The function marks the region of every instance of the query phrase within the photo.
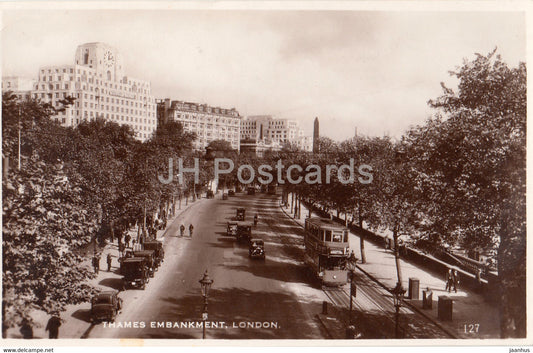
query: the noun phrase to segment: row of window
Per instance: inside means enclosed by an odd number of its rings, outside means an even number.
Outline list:
[[[196,121],[201,120],[209,122],[214,122],[223,124],[234,125],[240,125],[240,120],[236,119],[229,119],[210,116],[201,116],[189,114],[176,114],[175,119],[178,121],[192,120]]]
[[[71,68],[65,68],[59,69],[61,68],[56,68],[54,69],[41,69],[41,73],[44,78],[44,76],[45,72],[46,73],[50,74],[55,72],[57,74],[64,73],[68,73],[73,74],[75,69]],[[77,74],[87,75],[92,76],[98,76],[102,79],[102,74],[97,75],[93,70],[77,69]],[[135,85],[139,85],[139,86],[148,88],[149,84],[146,82],[139,81],[133,80],[128,80],[127,83],[130,85],[134,84]],[[126,79],[121,83],[126,83]],[[48,80],[52,81],[51,77],[50,79]]]
[[[135,93],[137,92],[143,94],[150,94],[150,91],[145,89],[138,89],[135,87],[117,86],[117,84],[109,84],[109,88],[114,89],[118,89],[122,91]],[[67,90],[69,86],[66,82],[63,86],[57,82],[55,85],[55,89],[62,89],[62,87]],[[80,81],[80,77],[78,77],[76,82],[87,82],[92,84],[94,82],[91,80],[84,80]],[[57,80],[52,80],[52,77],[50,76],[48,82],[57,81],[62,81],[60,75]],[[49,84],[47,89],[54,90],[54,84]],[[74,81],[73,77],[69,76],[67,80],[63,81]],[[41,84],[41,89],[45,90],[47,86],[45,84]],[[43,77],[41,82],[47,82],[46,77]],[[104,87],[108,87],[108,83],[104,83]],[[35,87],[37,90],[39,85],[37,84]],[[86,89],[86,86],[84,84],[83,89]],[[107,93],[107,90],[103,90],[104,93]],[[99,84],[98,80],[96,80],[96,84]],[[97,87],[95,91],[99,91]],[[93,91],[91,86],[91,91]]]

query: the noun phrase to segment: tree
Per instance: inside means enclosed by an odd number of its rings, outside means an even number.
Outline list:
[[[65,142],[73,130],[64,128],[50,118],[58,109],[32,100],[21,102],[15,100],[5,93],[2,108],[3,118],[3,157],[17,157],[18,130],[21,126],[21,143],[27,147],[24,151],[20,170],[13,168],[2,181],[3,191],[3,304],[5,312],[3,324],[9,327],[19,323],[20,318],[29,318],[30,311],[36,309],[50,312],[63,309],[65,305],[78,303],[88,300],[94,289],[84,281],[94,276],[83,263],[83,250],[90,242],[97,228],[96,217],[92,208],[88,206],[79,185],[82,181],[81,175],[70,170],[68,164],[61,159]]]
[[[474,60],[464,62],[462,66],[449,74],[460,79],[457,92],[443,85],[443,95],[428,102],[438,113],[424,125],[413,129],[406,136],[406,144],[416,158],[417,182],[423,192],[423,205],[420,209],[426,216],[426,229],[437,227],[442,232],[436,242],[458,243],[470,248],[479,246],[497,251],[499,285],[494,287],[500,289],[501,337],[525,337],[526,331],[526,109],[526,66],[522,62],[515,68],[509,68],[494,51],[485,56],[477,54]]]

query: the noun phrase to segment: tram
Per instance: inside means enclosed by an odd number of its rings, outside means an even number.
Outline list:
[[[321,281],[323,286],[329,287],[342,286],[348,282],[348,272],[347,263],[349,255],[348,229],[335,223],[335,222],[329,219],[314,217],[305,219],[305,236],[304,240],[305,246],[305,253],[304,257],[306,264],[310,266],[313,271]]]

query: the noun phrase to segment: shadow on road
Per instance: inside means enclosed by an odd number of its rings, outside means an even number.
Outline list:
[[[89,323],[92,321],[90,320],[91,316],[90,309],[79,309],[77,310],[71,314],[71,316],[79,320]]]
[[[124,282],[122,278],[107,278],[105,279],[104,279],[98,283],[100,285],[112,288],[116,290],[122,290]]]

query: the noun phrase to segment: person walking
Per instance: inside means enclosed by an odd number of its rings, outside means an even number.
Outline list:
[[[258,216],[257,212],[254,216],[254,226],[257,226],[258,220]]]
[[[457,292],[457,287],[460,281],[459,279],[459,275],[457,270],[456,268],[453,272],[453,289],[456,294]]]
[[[54,312],[48,322],[45,330],[50,332],[49,333],[49,338],[52,339],[57,339],[58,337],[59,328],[61,325],[61,320],[58,312]]]
[[[100,259],[96,253],[95,253],[92,259],[93,269],[94,267],[94,271],[97,275],[99,273],[99,269]]]
[[[126,234],[125,239],[125,243],[126,247],[129,247],[129,245],[131,238],[130,234]]]
[[[182,224],[180,227],[180,236],[182,237],[184,236],[185,226]]]
[[[194,228],[192,224],[191,223],[189,227],[190,237],[194,236],[193,235],[193,230]]]
[[[22,335],[23,339],[32,339],[33,337],[33,330],[30,323],[28,319],[24,318],[21,323],[20,332]]]
[[[108,272],[112,271],[111,270],[112,260],[111,254],[109,252],[107,256],[107,260]]]
[[[446,286],[445,291],[446,289],[449,293],[450,292],[453,284],[453,273],[451,268],[449,268],[447,273],[446,274]]]

